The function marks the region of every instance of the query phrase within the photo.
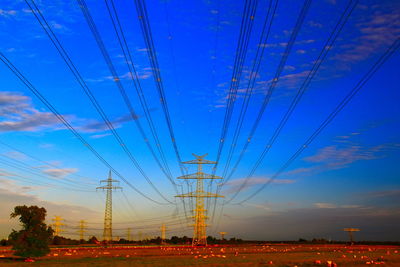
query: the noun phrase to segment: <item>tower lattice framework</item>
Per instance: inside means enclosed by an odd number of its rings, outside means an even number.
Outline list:
[[[79,226],[78,234],[79,232],[80,240],[83,240],[84,238],[84,233],[88,231],[84,230],[87,228],[86,225],[86,221],[84,220],[80,220],[79,223],[78,228]]]
[[[62,222],[63,220],[61,216],[54,216],[54,219],[51,220],[55,223],[53,223],[52,226],[54,229],[54,236],[60,236],[61,232],[65,231],[61,228],[66,225],[63,223]]]
[[[106,185],[99,187],[95,188],[98,189],[102,189],[103,191],[106,190],[106,201],[105,212],[104,223],[103,240],[107,242],[112,241],[112,194],[113,190],[116,190],[121,189],[122,191],[122,187],[116,186],[114,186],[114,183],[119,183],[118,179],[117,181],[112,179],[111,171],[109,171],[109,175],[107,180],[101,180],[100,183],[105,183]]]
[[[208,225],[206,223],[207,218],[206,213],[207,211],[204,206],[204,198],[210,198],[223,197],[223,196],[204,191],[204,186],[203,181],[206,179],[221,179],[223,178],[215,175],[207,174],[202,171],[203,164],[216,164],[216,162],[203,159],[209,154],[207,154],[200,156],[195,154],[191,154],[197,159],[194,160],[183,162],[183,164],[197,164],[197,172],[195,173],[182,176],[178,177],[178,179],[192,179],[196,180],[196,191],[183,194],[175,196],[178,197],[189,198],[193,198],[196,200],[194,212],[194,231],[192,243],[193,246],[202,245],[207,245],[207,240],[206,229]]]
[[[163,223],[161,227],[161,243],[164,244],[165,244],[166,234],[166,225]]]

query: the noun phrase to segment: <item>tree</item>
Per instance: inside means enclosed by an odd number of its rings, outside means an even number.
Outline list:
[[[19,217],[19,221],[21,222],[22,230],[18,231],[13,230],[9,236],[9,240],[15,251],[14,255],[25,257],[38,257],[46,255],[50,252],[49,245],[54,231],[51,227],[47,226],[44,222],[46,215],[46,209],[33,206],[28,207],[25,205],[23,206],[16,206],[10,216],[12,218]]]
[[[88,241],[89,244],[99,244],[100,243],[96,237],[94,236],[92,236]]]
[[[0,242],[0,246],[7,246],[8,244],[7,240],[6,239],[2,239]]]

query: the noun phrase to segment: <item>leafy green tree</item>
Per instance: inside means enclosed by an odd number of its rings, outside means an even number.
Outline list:
[[[25,257],[38,257],[46,255],[50,252],[49,245],[54,231],[53,231],[51,227],[47,226],[44,222],[46,215],[46,209],[35,206],[16,206],[10,216],[12,218],[19,217],[19,221],[21,222],[22,229],[18,231],[13,230],[9,236],[9,240],[15,251],[14,255]]]

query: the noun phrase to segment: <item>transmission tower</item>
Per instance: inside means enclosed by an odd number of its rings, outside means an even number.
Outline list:
[[[196,203],[194,213],[195,213],[194,220],[194,233],[192,243],[193,246],[200,245],[207,245],[206,232],[206,226],[207,228],[206,219],[209,218],[205,215],[207,210],[204,207],[204,198],[210,198],[223,197],[223,196],[204,191],[203,184],[203,180],[208,179],[221,179],[223,178],[218,176],[207,174],[202,171],[202,164],[216,164],[216,162],[207,160],[203,158],[209,154],[201,156],[195,154],[191,154],[197,159],[191,161],[183,162],[183,164],[197,164],[197,172],[193,174],[190,174],[178,177],[178,179],[196,179],[196,191],[184,194],[178,195],[175,197],[190,198],[196,198]]]
[[[163,223],[161,227],[161,244],[165,244],[166,234],[166,227],[164,223]]]
[[[127,240],[130,241],[131,239],[131,228],[127,228]]]
[[[225,236],[227,233],[228,232],[219,232],[219,233],[221,236],[221,240],[224,240]]]
[[[54,229],[54,234],[55,236],[59,236],[61,232],[63,232],[62,226],[64,226],[66,225],[62,223],[63,220],[61,216],[54,216],[54,219],[51,220],[54,222],[52,225]]]
[[[86,226],[86,221],[84,220],[80,220],[79,223],[79,227],[78,225],[79,229],[78,232],[80,236],[80,240],[83,240],[84,238],[84,233],[87,231],[84,229],[88,228]]]
[[[343,230],[346,232],[348,232],[349,236],[351,246],[354,242],[353,239],[353,232],[357,232],[361,230],[357,228],[345,228]]]
[[[118,179],[117,181],[112,179],[111,171],[109,171],[109,175],[107,180],[101,180],[100,183],[106,183],[106,185],[104,186],[98,187],[95,189],[102,189],[103,191],[106,190],[106,204],[105,209],[104,226],[103,237],[104,241],[108,242],[112,241],[112,191],[114,190],[121,189],[122,191],[122,187],[112,185],[114,184],[112,183],[119,183]]]

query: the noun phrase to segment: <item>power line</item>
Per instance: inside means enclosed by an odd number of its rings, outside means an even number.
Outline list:
[[[180,77],[176,74],[178,73],[176,63],[175,53],[173,43],[173,37],[171,29],[170,20],[170,15],[168,9],[168,1],[165,1],[164,4],[165,16],[167,25],[168,41],[171,58],[172,66],[173,66],[174,80],[178,97],[179,98],[180,98],[182,93],[181,86],[178,77]],[[187,135],[188,137],[186,125],[184,118],[181,122],[183,126],[183,131],[186,137]],[[178,104],[179,112],[180,114],[184,114],[182,107],[182,101],[179,99]],[[186,215],[187,215],[187,213],[185,199],[182,198],[181,200],[183,204],[183,208]],[[193,208],[193,203],[192,199],[189,199],[189,209]],[[188,190],[189,186],[188,181],[184,181]],[[180,185],[182,188],[182,184],[177,184]]]
[[[45,164],[45,165],[57,170],[64,170],[49,162],[47,162],[38,158],[38,157],[31,155],[19,149],[4,142],[0,140],[0,144],[6,147],[24,155],[28,157],[41,163]],[[69,175],[74,176],[78,177],[76,178],[93,179],[75,173],[70,173]],[[64,181],[68,181],[75,184],[76,182],[73,180],[71,180],[66,177],[63,178]],[[17,160],[11,157],[7,157],[15,160]],[[89,187],[89,185],[91,183],[87,183]],[[22,160],[21,163],[23,163]]]
[[[242,149],[240,154],[239,159],[241,159],[253,137],[257,128],[259,124],[273,92],[278,82],[287,60],[290,54],[298,34],[302,26],[311,4],[312,0],[305,0],[302,8],[297,20],[283,54],[273,79],[272,79],[268,88],[266,96],[265,96],[261,107],[258,113],[255,121],[247,138],[247,141]],[[235,163],[234,171],[237,167],[237,163]],[[224,184],[228,181],[226,180],[222,183]],[[240,162],[240,160],[237,161]]]
[[[253,25],[258,3],[258,0],[253,1],[251,0],[246,0],[243,9],[240,30],[233,67],[233,70],[228,94],[227,105],[224,116],[219,142],[216,158],[216,162],[213,169],[212,174],[215,175],[219,162],[224,145],[229,126],[233,111],[237,93],[247,52],[252,30]],[[209,208],[211,200],[206,199],[206,207]],[[208,186],[208,190],[211,191],[213,181],[211,181]],[[214,199],[214,206],[217,201],[218,200]],[[217,188],[217,194],[219,193]]]
[[[172,184],[176,193],[178,193],[177,185],[174,181],[170,170],[168,166],[166,158],[163,150],[151,115],[143,91],[138,74],[134,65],[132,55],[126,40],[124,32],[117,12],[113,0],[110,5],[107,0],[105,2],[110,19],[117,37],[118,42],[123,53],[126,65],[127,65],[138,96],[142,107],[145,113],[145,116],[147,121],[157,148],[163,162],[164,168],[161,165],[153,150],[143,132],[142,134],[148,146],[151,151],[153,156],[166,176]],[[91,29],[96,38],[96,41],[103,47],[102,51],[106,51],[103,43],[99,35],[95,25],[91,17],[87,7],[84,0],[77,0],[83,2],[83,12],[88,14],[86,16],[88,23],[92,25]],[[184,201],[182,201],[184,210],[186,215],[186,206]],[[103,52],[103,54],[108,54]]]
[[[81,9],[83,14],[97,44],[110,71],[122,97],[130,113],[132,118],[135,122],[138,129],[143,138],[144,141],[161,170],[171,182],[174,185],[170,171],[164,157],[164,165],[162,165],[148,139],[146,135],[129,98],[119,77],[109,54],[106,48],[96,25],[84,0],[77,0],[78,4]],[[107,7],[109,11],[120,45],[124,54],[127,65],[130,71],[132,80],[134,83],[135,87],[138,87],[137,91],[143,109],[145,113],[145,117],[149,124],[151,131],[156,142],[156,146],[162,155],[163,154],[154,125],[152,121],[147,103],[145,101],[143,93],[136,70],[133,64],[132,59],[128,60],[124,47],[121,42],[119,35],[107,3]],[[134,78],[132,73],[136,73]],[[131,64],[127,63],[131,60]]]
[[[294,26],[288,42],[283,53],[280,61],[276,70],[274,77],[270,83],[265,97],[255,120],[248,136],[247,141],[241,151],[238,159],[233,168],[233,172],[237,167],[237,166],[244,155],[259,124],[273,92],[278,82],[287,60],[290,54],[298,34],[303,24],[312,2],[312,0],[305,0],[302,7],[299,15]],[[224,180],[219,188],[217,188],[217,193],[221,190],[222,186],[230,179],[231,174],[228,178]],[[213,208],[213,219],[215,214],[216,201]]]
[[[227,180],[231,177],[226,177],[227,173],[237,142],[244,120],[247,110],[253,91],[258,71],[259,71],[268,39],[269,37],[272,25],[275,15],[279,0],[275,1],[273,6],[273,0],[269,2],[266,18],[263,27],[259,42],[258,44],[254,61],[251,71],[243,101],[241,107],[239,116],[238,121],[236,125],[232,142],[229,150],[227,162],[225,166],[224,171],[222,176]]]
[[[223,148],[228,130],[229,125],[231,118],[241,77],[244,63],[246,56],[253,25],[254,21],[255,14],[257,9],[258,0],[253,1],[251,0],[246,0],[243,11],[241,24],[238,42],[236,50],[236,54],[233,67],[233,71],[228,95],[227,106],[225,112],[223,123],[220,136],[216,159],[216,163],[214,167],[213,174],[215,174]]]
[[[31,0],[32,5],[33,3],[34,8],[29,4],[28,0],[25,1],[40,24],[43,29],[46,33],[53,44],[56,48],[63,60],[71,71],[79,84],[86,94],[96,110],[100,115],[115,138],[129,158],[130,160],[140,173],[146,180],[156,192],[162,198],[169,203],[173,203],[165,197],[157,188],[146,174],[130,151],[110,121],[102,108],[82,77],[80,73],[63,47],[57,37],[52,30],[50,26],[38,7],[34,1],[35,0]]]
[[[306,78],[303,82],[296,94],[284,116],[275,130],[272,136],[266,145],[267,149],[265,152],[265,156],[268,153],[277,138],[296,107],[305,91],[309,86],[312,80],[319,69],[321,65],[324,61],[328,53],[331,49],[344,26],[352,13],[358,2],[359,1],[349,1],[345,9],[342,13],[338,21],[333,30],[326,41],[313,65]],[[235,193],[231,199],[225,203],[228,203],[237,196],[237,194],[247,185],[248,179],[247,177],[242,184]],[[252,170],[251,175],[252,176],[254,172]],[[233,169],[231,175],[234,171]]]
[[[140,24],[146,47],[153,74],[163,111],[166,121],[176,157],[182,173],[183,174],[185,173],[184,169],[177,144],[175,134],[173,130],[172,122],[170,116],[168,105],[165,93],[159,65],[158,60],[156,55],[156,51],[153,39],[150,25],[146,5],[143,0],[135,0],[136,11],[137,11]],[[110,1],[113,2],[113,0]]]
[[[67,127],[67,129],[71,131],[75,137],[97,157],[103,164],[107,166],[107,168],[111,170],[122,180],[130,187],[139,194],[145,198],[153,202],[161,205],[166,204],[155,200],[143,193],[138,189],[134,186],[126,179],[114,168],[84,139],[75,129],[55,108],[33,85],[5,56],[4,54],[0,52],[0,59],[17,77],[21,82],[25,84],[30,91],[54,114],[57,118],[59,120]]]
[[[39,181],[36,181],[31,178],[30,178],[13,173],[9,172],[8,170],[6,171],[0,169],[2,176],[12,180],[20,181],[26,183],[42,186],[53,188],[57,188],[56,185],[43,182]],[[0,160],[0,164],[1,163],[10,167],[15,167],[15,166],[6,162]],[[73,190],[77,191],[81,191],[79,190],[73,189]],[[66,187],[62,188],[65,189],[65,188]]]
[[[17,165],[14,163],[7,161],[3,159],[0,159],[0,163],[19,170],[24,172],[32,174],[38,177],[46,179],[51,180],[54,182],[61,183],[62,185],[62,180],[57,180],[56,178],[52,177],[52,178],[44,176],[35,172],[30,171],[30,169],[32,169],[36,171],[36,169],[34,169],[28,165],[28,167],[25,166],[21,167],[21,165]],[[66,186],[72,186],[69,184],[64,184],[63,186],[59,185],[59,187],[72,191],[92,192],[94,192],[92,190],[88,190],[84,188],[68,187]],[[29,180],[30,178],[23,177],[16,174],[12,174],[8,173],[9,175],[27,179]],[[42,183],[43,185],[50,186],[50,187],[54,184]],[[38,183],[36,182],[32,182],[36,184]]]
[[[255,196],[259,193],[269,184],[281,174],[314,140],[333,120],[352,99],[363,87],[371,78],[382,66],[397,50],[400,46],[400,37],[398,37],[379,59],[378,59],[363,77],[359,81],[340,103],[336,107],[329,115],[313,133],[298,149],[280,169],[265,183],[256,191],[237,204],[241,204],[247,201]],[[255,167],[257,168],[262,161],[265,155],[264,151],[267,151],[267,146],[257,161]]]
[[[226,183],[225,181],[230,179],[230,177],[226,177],[227,173],[236,145],[244,120],[253,90],[256,79],[262,60],[268,39],[278,4],[279,0],[276,0],[273,5],[273,0],[271,0],[268,5],[267,14],[263,26],[253,65],[251,69],[250,76],[240,111],[238,121],[236,125],[233,137],[230,148],[228,153],[227,160],[222,176],[224,179],[223,183],[217,187],[216,193],[220,193],[221,185]],[[215,206],[217,201],[218,200],[214,199],[213,214],[215,214]]]

